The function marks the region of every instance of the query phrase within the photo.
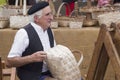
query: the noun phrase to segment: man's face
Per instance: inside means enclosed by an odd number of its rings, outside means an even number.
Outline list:
[[[45,7],[42,11],[42,15],[39,19],[38,17],[38,25],[39,25],[44,29],[48,29],[46,28],[50,27],[51,21],[53,20],[53,16],[52,12],[50,8],[50,6]]]

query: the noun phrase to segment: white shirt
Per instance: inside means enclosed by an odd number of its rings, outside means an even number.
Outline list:
[[[15,36],[14,43],[13,41],[12,47],[8,55],[8,57],[22,56],[22,54],[28,46],[29,44],[29,39],[27,33],[24,29],[20,29],[20,31],[19,29]],[[40,39],[44,49],[44,51],[48,50],[50,47],[49,36],[48,38],[47,30],[45,31],[38,25],[32,22],[31,23],[31,24],[34,28],[38,35]],[[44,61],[43,68],[42,72],[44,72],[48,70],[47,67],[47,65]]]

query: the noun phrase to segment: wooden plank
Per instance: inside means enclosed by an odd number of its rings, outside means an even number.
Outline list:
[[[109,60],[112,62],[112,65],[115,72],[116,78],[116,80],[120,80],[120,52],[118,51],[120,47],[119,48],[120,44],[116,47],[115,42],[115,40],[118,41],[116,40],[120,41],[120,29],[118,27],[117,28],[115,24],[111,24],[113,25],[110,27],[114,28],[110,30],[112,31],[107,30],[109,29],[103,25],[102,25],[98,38],[96,46],[94,50],[93,56],[92,58],[91,65],[90,65],[87,77],[87,80],[103,80]],[[116,36],[117,34],[117,38]],[[118,39],[115,39],[116,38]]]
[[[120,58],[120,48],[119,50],[120,46],[120,24],[117,25],[113,23],[111,26],[114,28],[114,31],[109,32],[111,33],[112,41],[114,44],[113,44],[115,47],[117,51],[117,55],[118,53]]]
[[[2,72],[3,76],[10,76],[12,71],[11,67],[10,69],[2,69],[3,73]]]
[[[96,69],[96,73],[94,73],[95,77],[94,76],[94,80],[104,80],[104,77],[108,63],[109,59],[106,49],[103,43],[103,46],[101,50],[98,63]]]
[[[2,64],[1,55],[0,58],[0,80],[2,80]]]
[[[88,72],[86,79],[87,80],[94,80],[96,71],[97,63],[98,63],[101,49],[102,45],[103,47],[103,42],[105,35],[105,25],[102,25],[98,36],[96,44],[94,49],[92,58],[90,66]]]
[[[10,76],[10,80],[15,80],[16,78],[16,68],[12,67],[12,68],[3,69],[3,74],[2,72],[3,76]]]
[[[118,79],[120,80],[120,59],[119,55],[116,49],[116,47],[115,47],[109,32],[106,33],[105,41],[104,39],[105,46],[107,50],[107,52],[109,56],[110,60],[112,63],[112,65],[117,77],[119,77]]]
[[[16,68],[12,67],[13,68],[5,68],[5,62],[1,60],[1,56],[0,58],[0,80],[3,80],[3,77],[8,76],[10,77],[10,80],[15,80],[16,76]],[[2,64],[2,62],[3,62],[3,63]]]
[[[12,73],[11,71],[11,76],[10,80],[15,80],[16,78],[16,68],[13,68],[11,69]]]

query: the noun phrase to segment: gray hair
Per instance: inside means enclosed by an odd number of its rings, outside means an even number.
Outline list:
[[[41,11],[38,11],[35,13],[29,16],[29,18],[30,22],[34,22],[34,16],[37,15],[39,19],[40,17],[41,19],[43,10],[39,10]]]

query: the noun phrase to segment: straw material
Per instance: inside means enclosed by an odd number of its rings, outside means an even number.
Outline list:
[[[115,3],[114,5],[113,3],[113,8],[117,11],[119,11],[120,9],[120,3]]]
[[[8,18],[0,17],[0,28],[5,28],[9,26],[9,19]]]
[[[52,48],[45,52],[47,52],[47,59],[46,61],[48,65],[48,67],[52,74],[54,78],[58,79],[59,80],[80,80],[81,76],[80,71],[78,65],[78,63],[77,63],[75,58],[70,50],[66,47],[62,45],[57,45],[57,46]]]
[[[112,23],[120,23],[120,12],[108,12],[110,13],[106,13],[98,16],[98,20],[100,25],[103,24],[105,24],[108,28],[111,24]]]
[[[58,16],[60,17],[55,17],[55,20],[58,21],[58,26],[61,27],[68,27],[69,25],[70,20],[71,22],[71,18],[70,17],[62,16]]]
[[[63,2],[63,4],[62,2],[58,9],[55,19],[57,22],[58,20],[58,26],[63,27],[68,27],[69,26],[69,22],[70,22],[72,18],[65,16],[60,16],[60,11],[61,11],[63,6],[66,5],[70,6],[68,4],[68,3]],[[70,11],[70,8],[69,9]]]
[[[16,16],[10,16],[10,28],[17,29],[21,28],[28,24],[29,22],[29,17],[28,16],[18,15]]]
[[[54,28],[58,28],[58,22],[56,21],[52,21],[51,24],[51,26],[49,27]]]
[[[24,0],[23,4],[21,4],[22,7],[21,7],[21,10],[23,11],[19,12],[19,14],[13,15],[10,16],[10,28],[17,29],[24,27],[26,25],[29,23],[29,16],[27,15],[27,10],[28,10],[28,8],[26,4],[26,1]],[[16,2],[16,5],[19,4]],[[17,0],[16,0],[17,1]],[[22,2],[21,2],[22,3]],[[23,8],[23,9],[22,9]]]
[[[72,28],[82,28],[83,22],[78,22],[80,21],[75,22],[71,21],[69,24],[69,27]]]
[[[99,9],[95,11],[92,12],[92,18],[94,19],[98,19],[98,16],[104,14],[106,14],[110,12],[114,12],[115,10],[114,9],[110,9],[106,7],[104,10],[104,8],[99,10]],[[111,8],[112,8],[112,7],[111,6]]]
[[[13,5],[2,5],[4,6],[0,6],[0,28],[10,27],[9,26],[10,20],[9,19],[11,15],[14,16],[12,15],[17,15],[22,13],[22,7],[19,6],[17,7]]]
[[[85,19],[85,16],[78,16],[78,11],[74,10],[73,10],[69,16],[60,16],[60,12],[62,8],[64,5],[68,5],[69,9],[70,12],[70,8],[68,4],[68,3],[63,2],[59,7],[56,15],[55,20],[58,21],[58,26],[63,27],[77,28],[81,28],[83,23],[83,19]],[[73,13],[77,14],[75,15],[77,16],[72,16]]]
[[[73,18],[69,23],[69,27],[72,28],[82,28],[83,24],[83,20],[85,19],[85,16],[80,16]]]

